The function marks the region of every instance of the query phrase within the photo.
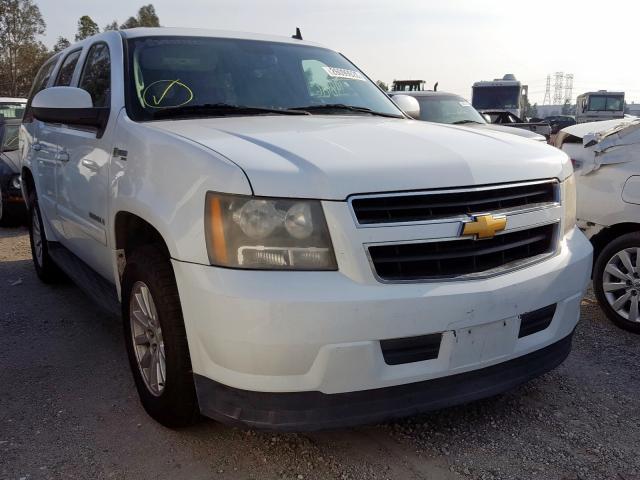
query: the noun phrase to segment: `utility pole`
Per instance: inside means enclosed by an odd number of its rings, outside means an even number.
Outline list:
[[[555,72],[554,92],[553,101],[554,105],[559,105],[563,104],[564,90],[563,86],[564,82],[564,72]]]
[[[566,74],[565,77],[564,87],[565,89],[565,102],[563,103],[572,103],[573,91],[573,85],[574,75],[572,74]]]
[[[547,75],[546,84],[545,94],[543,102],[543,105],[550,105],[551,103],[551,75]]]

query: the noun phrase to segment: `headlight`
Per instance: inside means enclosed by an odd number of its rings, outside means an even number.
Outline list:
[[[564,212],[563,226],[564,234],[568,233],[575,227],[576,221],[576,192],[575,175],[573,174],[562,183],[562,201]]]
[[[11,188],[16,189],[21,189],[21,179],[20,175],[16,175],[12,177],[10,183]]]
[[[337,265],[326,222],[320,202],[313,200],[299,200],[255,197],[208,192],[206,197],[205,216],[205,232],[208,256],[211,264],[224,267],[251,269],[305,270],[337,270]]]

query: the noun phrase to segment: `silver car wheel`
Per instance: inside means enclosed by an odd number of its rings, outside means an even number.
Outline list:
[[[627,248],[613,255],[607,263],[603,273],[603,292],[609,304],[616,313],[625,319],[634,322],[640,322],[640,312],[639,308],[640,296],[640,248]]]
[[[153,298],[147,285],[143,282],[137,281],[133,286],[130,297],[129,308],[131,332],[131,336],[138,366],[146,386],[150,393],[156,396],[160,396],[164,390],[166,379],[166,359],[162,332]]]
[[[41,268],[43,265],[43,242],[42,233],[40,225],[40,218],[38,209],[34,207],[32,210],[31,223],[32,221],[32,238],[35,257],[37,263]]]

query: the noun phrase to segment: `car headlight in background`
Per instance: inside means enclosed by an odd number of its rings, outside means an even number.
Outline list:
[[[10,181],[10,187],[14,189],[21,189],[21,177],[20,175],[16,175],[12,177]]]
[[[575,175],[573,174],[562,182],[562,202],[564,211],[563,228],[565,234],[569,233],[575,226],[576,222],[576,192]]]
[[[329,233],[320,201],[256,197],[208,192],[206,197],[205,218],[205,232],[208,256],[211,264],[224,267],[252,269],[302,270],[337,270],[337,265]]]

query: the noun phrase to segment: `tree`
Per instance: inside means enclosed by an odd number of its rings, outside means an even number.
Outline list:
[[[18,77],[17,88],[18,97],[26,97],[30,91],[33,81],[42,65],[52,54],[42,42],[34,42],[34,43],[26,45],[19,50],[19,57],[17,63],[18,70],[20,73]]]
[[[139,9],[136,17],[129,17],[120,27],[120,29],[124,29],[140,27],[160,27],[159,19],[152,4],[147,5],[143,6]]]
[[[106,25],[103,29],[105,31],[115,31],[119,29],[118,23],[117,20],[113,20],[110,24]]]
[[[533,109],[531,104],[530,103],[528,96],[524,96],[523,110],[522,119],[524,120],[527,118],[532,118],[536,116],[534,115],[533,114]]]
[[[137,16],[138,26],[143,27],[160,27],[159,19],[152,4],[148,4],[140,8]]]
[[[56,53],[61,51],[65,49],[71,45],[70,41],[67,39],[61,36],[59,36],[54,46],[53,47],[53,52]]]
[[[77,25],[78,29],[78,32],[75,36],[75,41],[80,41],[91,36],[98,34],[100,31],[98,26],[96,22],[87,15],[83,15],[78,21]]]
[[[46,49],[42,43],[37,40],[38,36],[43,34],[46,26],[39,9],[31,0],[0,0],[0,61],[0,94],[11,96],[26,95],[33,79],[35,64],[39,69],[39,64]]]
[[[377,80],[376,83],[382,90],[386,92],[387,91],[389,90],[388,85],[384,82],[380,80]]]
[[[135,28],[139,26],[139,24],[137,18],[133,17],[129,17],[121,26],[120,24],[120,29],[126,29]]]

